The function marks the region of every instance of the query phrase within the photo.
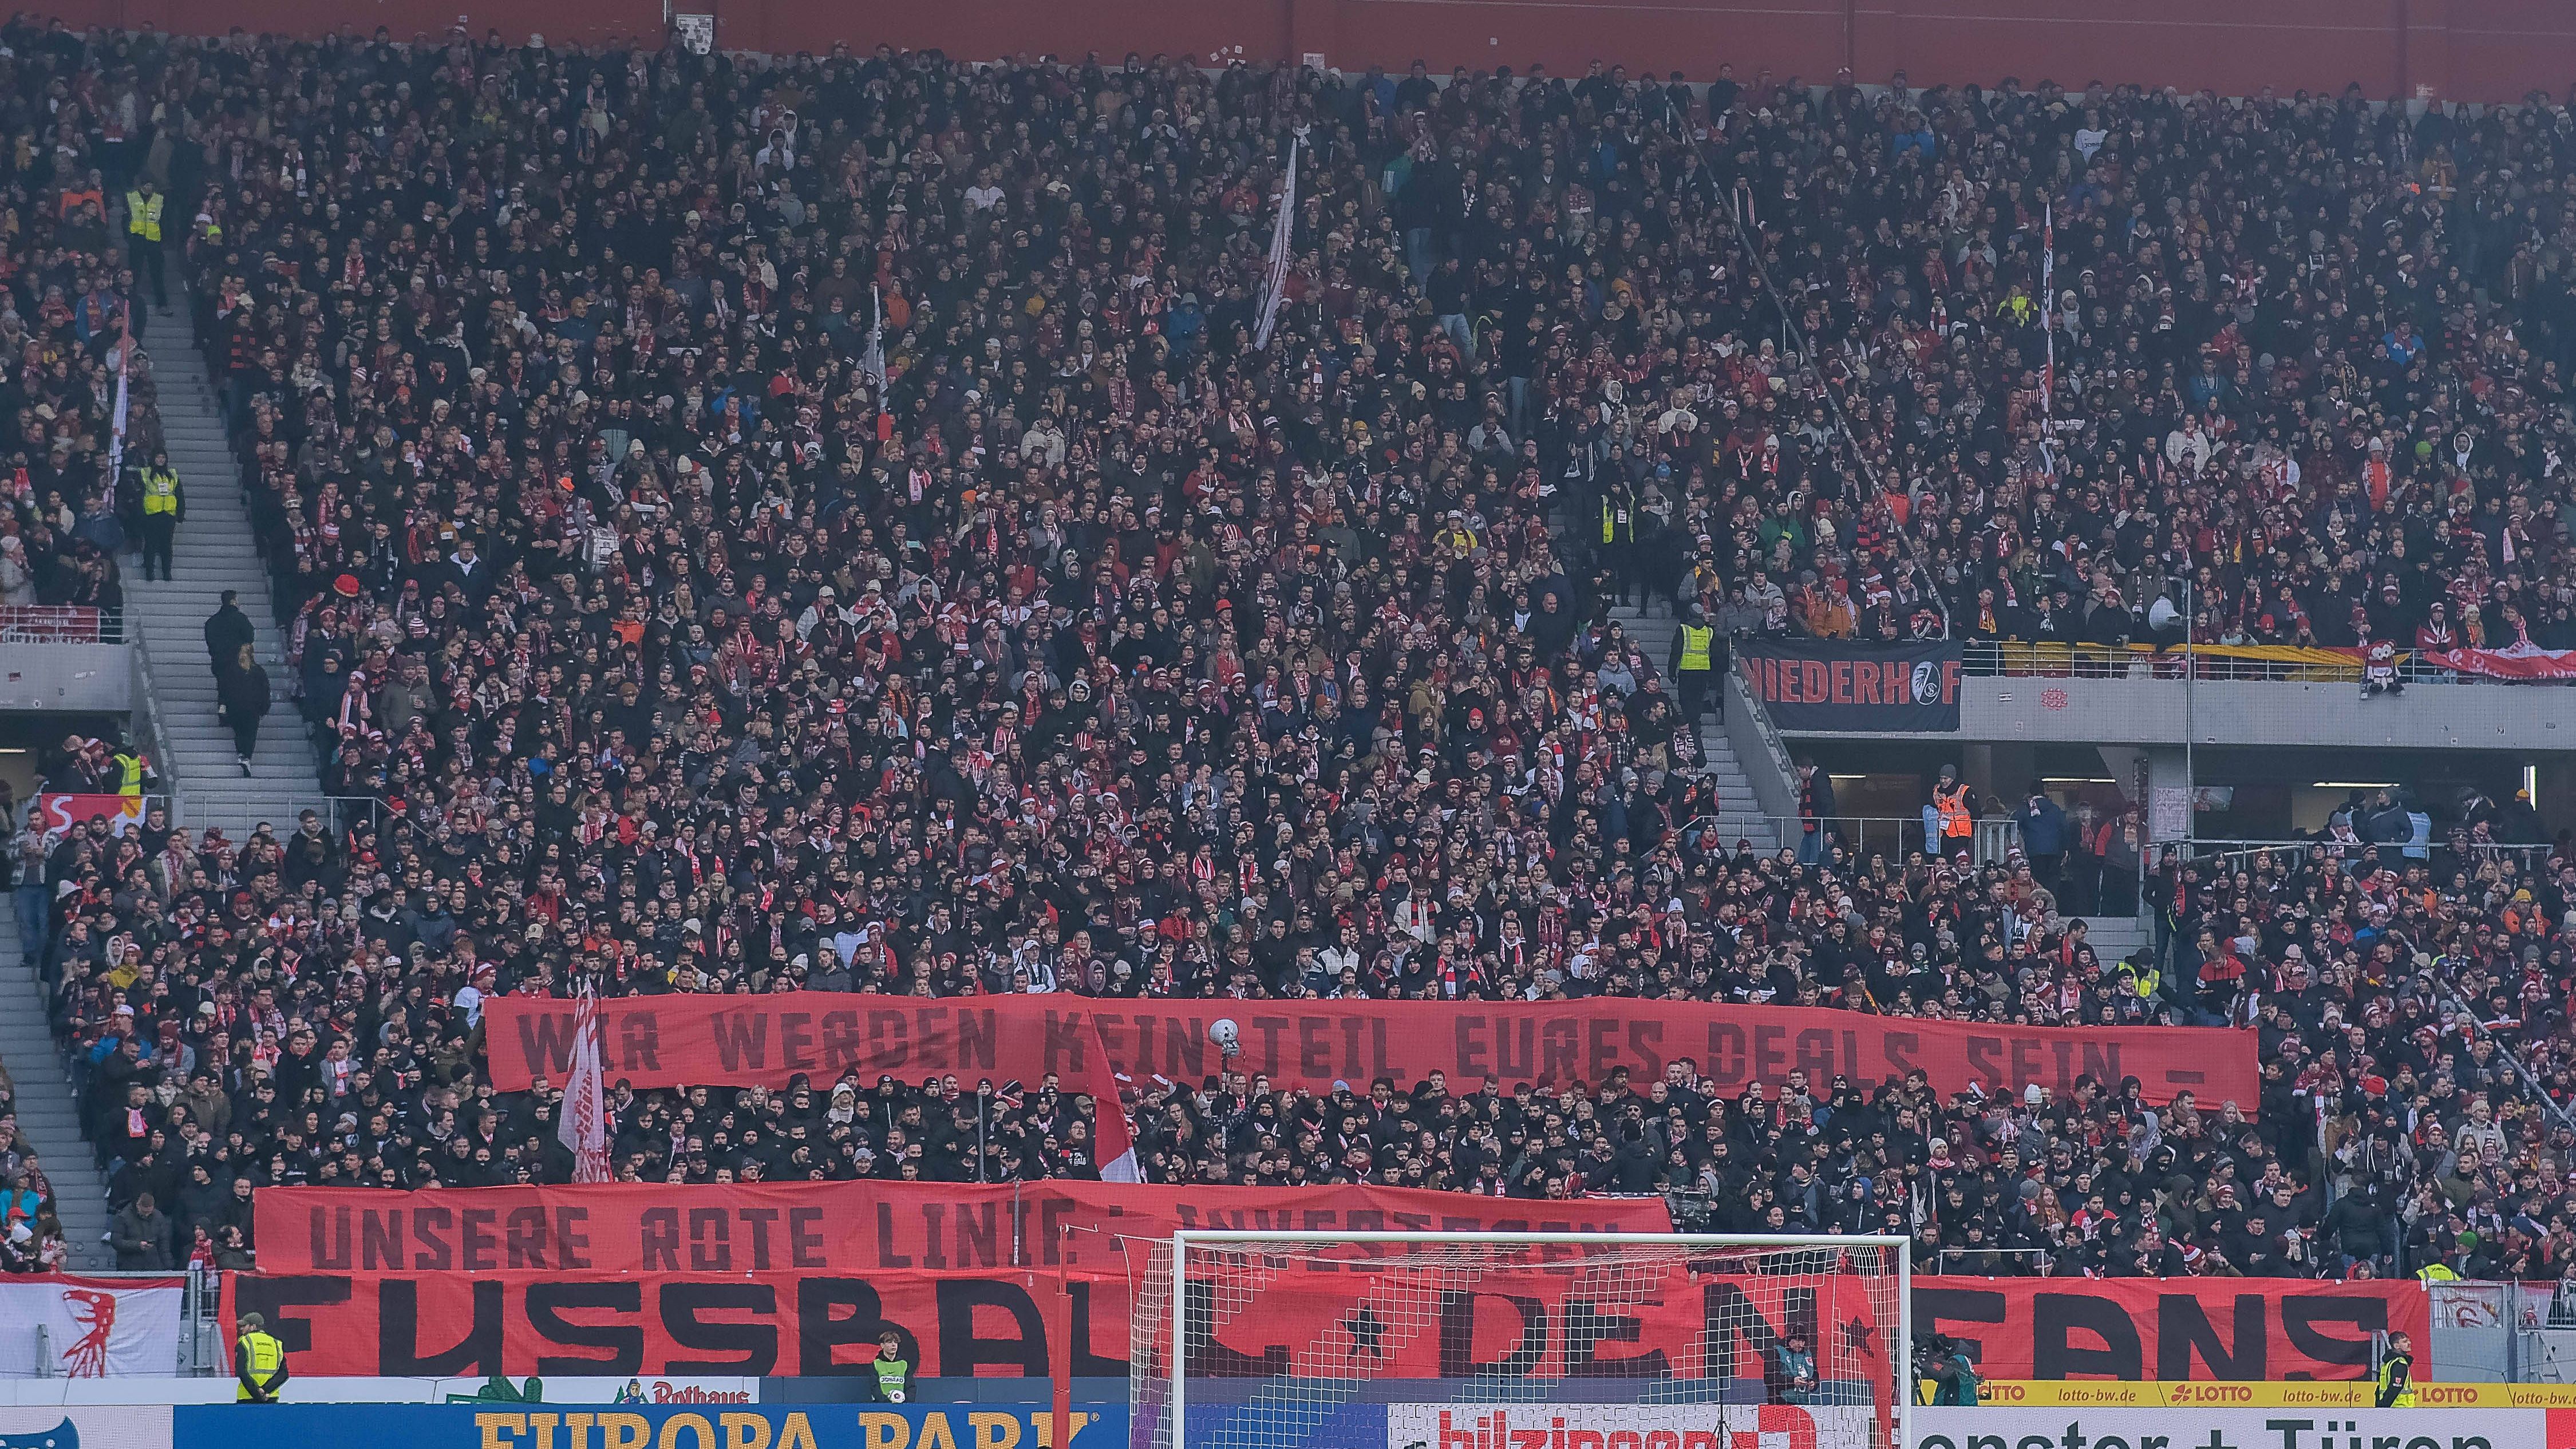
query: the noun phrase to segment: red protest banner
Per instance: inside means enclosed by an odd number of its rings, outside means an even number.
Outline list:
[[[266,1272],[378,1274],[532,1272],[690,1273],[992,1269],[1120,1264],[1118,1237],[1162,1238],[1177,1230],[1667,1232],[1673,1226],[1661,1198],[1530,1200],[1363,1186],[1266,1189],[1156,1186],[1052,1180],[1030,1184],[796,1183],[702,1187],[606,1184],[556,1188],[516,1187],[401,1193],[360,1189],[266,1188],[256,1194],[256,1235]]]
[[[602,1001],[597,1009],[605,1080],[644,1087],[700,1084],[783,1087],[800,1075],[825,1088],[843,1072],[981,1076],[1057,1074],[1067,1090],[1093,1096],[1096,1106],[1096,1158],[1105,1176],[1133,1182],[1132,1140],[1106,1053],[1083,1022],[976,1001],[926,1003],[900,998],[797,991],[760,997],[670,996]],[[515,996],[497,999],[485,1008],[489,1055],[496,1080],[507,1090],[527,1090],[538,1077],[559,1085],[569,1076],[576,1002]]]
[[[258,1310],[286,1347],[294,1374],[415,1376],[703,1374],[809,1376],[859,1373],[887,1326],[901,1334],[906,1357],[926,1376],[1045,1376],[1055,1272],[938,1273],[903,1269],[860,1276],[801,1273],[734,1275],[227,1275],[224,1317]],[[1264,1269],[1228,1280],[1226,1300],[1201,1306],[1214,1330],[1199,1371],[1231,1376],[1339,1363],[1378,1378],[1759,1377],[1761,1353],[1794,1326],[1815,1342],[1825,1377],[1885,1379],[1886,1336],[1870,1299],[1886,1282],[1849,1276],[1753,1276],[1701,1273],[1680,1256],[1656,1263],[1500,1269],[1465,1280],[1453,1266]],[[1129,1353],[1129,1272],[1085,1269],[1069,1275],[1075,1377],[1124,1377]]]
[[[2134,1074],[2154,1104],[2188,1091],[2210,1106],[2232,1100],[2251,1111],[2260,1093],[2252,1033],[2178,1027],[2055,1029],[1884,1017],[1832,1010],[1608,999],[1570,1003],[1140,1002],[1022,996],[942,1000],[787,992],[765,996],[662,996],[601,1003],[606,1076],[640,1086],[781,1084],[802,1073],[824,1087],[845,1071],[1020,1076],[1057,1072],[1071,1089],[1099,1092],[1098,1078],[1197,1080],[1226,1067],[1320,1094],[1340,1079],[1362,1088],[1381,1075],[1407,1087],[1439,1070],[1462,1092],[1483,1082],[1596,1085],[1624,1066],[1641,1089],[1686,1058],[1722,1092],[1781,1081],[1801,1068],[1820,1086],[1839,1073],[1869,1085],[1921,1068],[1938,1091],[2019,1092],[2032,1083],[2062,1094],[2088,1074],[2109,1089]],[[572,1032],[573,1002],[509,996],[486,1007],[491,1065],[498,1087],[520,1091],[538,1076],[562,1081]]]
[[[2087,1378],[2170,1381],[2353,1379],[2368,1375],[2372,1333],[2404,1331],[2424,1343],[2431,1323],[2427,1294],[2419,1283],[2248,1278],[1987,1279],[1942,1277],[1917,1280],[1914,1295],[1916,1341],[1937,1332],[1964,1342],[1982,1377],[2005,1380]]]

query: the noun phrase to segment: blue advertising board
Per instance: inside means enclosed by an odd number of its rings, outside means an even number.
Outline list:
[[[879,1405],[393,1405],[285,1404],[272,1406],[202,1405],[176,1408],[172,1437],[190,1449],[278,1449],[292,1445],[329,1445],[336,1449],[1053,1449],[1051,1412],[1043,1405],[961,1404]],[[1124,1403],[1087,1403],[1074,1406],[1071,1449],[1124,1449],[1128,1432]]]

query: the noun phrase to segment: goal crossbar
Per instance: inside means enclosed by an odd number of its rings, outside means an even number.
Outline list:
[[[1760,1249],[1810,1252],[1884,1248],[1894,1263],[1896,1288],[1889,1361],[1896,1380],[1890,1389],[1896,1446],[1910,1446],[1913,1391],[1911,1324],[1911,1241],[1894,1234],[1795,1235],[1548,1231],[1314,1230],[1180,1229],[1170,1234],[1170,1303],[1175,1349],[1170,1356],[1167,1393],[1176,1449],[1187,1449],[1186,1410],[1188,1404],[1186,1334],[1190,1249],[1196,1247],[1253,1246],[1312,1247],[1377,1244],[1470,1244],[1494,1246],[1648,1246],[1685,1251],[1696,1249]]]

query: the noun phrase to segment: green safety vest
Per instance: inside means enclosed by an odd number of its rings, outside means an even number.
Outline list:
[[[161,222],[166,196],[157,194],[146,200],[138,190],[130,190],[127,196],[129,232],[155,244],[162,240]]]
[[[1683,648],[1679,665],[1681,672],[1706,672],[1712,668],[1712,647],[1715,630],[1707,626],[1683,626],[1681,633]]]
[[[147,467],[141,471],[141,481],[144,489],[143,510],[148,515],[176,514],[177,505],[178,475],[172,470]]]
[[[250,1376],[265,1388],[282,1363],[285,1350],[280,1340],[263,1332],[254,1331],[241,1335],[239,1342],[244,1350]],[[250,1401],[253,1395],[248,1387],[237,1385],[237,1401]]]

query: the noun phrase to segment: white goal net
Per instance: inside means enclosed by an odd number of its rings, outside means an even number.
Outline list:
[[[1732,1237],[1542,1233],[1183,1233],[1144,1246],[1131,1239],[1131,1449],[1897,1449],[1903,1442],[1907,1270],[1903,1239],[1880,1237]]]

